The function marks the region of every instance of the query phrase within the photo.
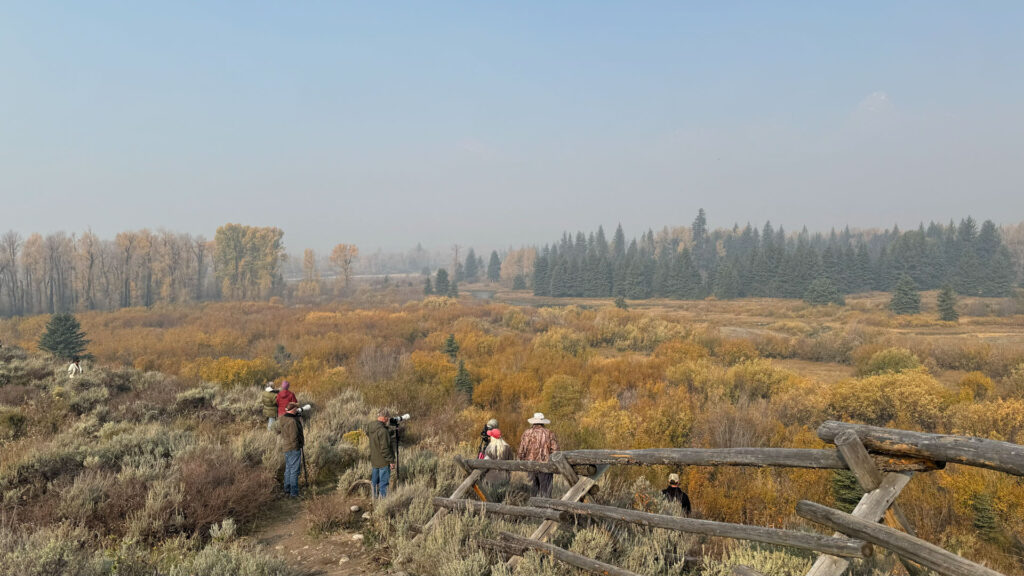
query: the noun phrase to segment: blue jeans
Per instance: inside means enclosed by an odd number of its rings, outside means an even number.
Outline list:
[[[276,417],[271,417],[268,419],[268,423],[267,425],[268,431],[272,431],[273,430],[273,426],[276,421]]]
[[[371,478],[372,490],[374,497],[382,498],[386,497],[391,473],[390,466],[385,466],[380,468],[373,468]]]
[[[298,486],[298,479],[301,466],[301,450],[285,451],[284,490],[286,494],[293,497],[297,497],[299,493]]]

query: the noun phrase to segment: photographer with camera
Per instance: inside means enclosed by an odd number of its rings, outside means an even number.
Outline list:
[[[480,445],[478,451],[478,459],[484,459],[486,455],[486,451],[490,443],[491,439],[490,431],[498,428],[498,420],[492,417],[485,425],[480,434]]]
[[[278,391],[273,386],[273,382],[268,382],[261,396],[262,416],[268,419],[267,428],[271,432],[279,414],[279,409],[277,402]]]
[[[304,445],[304,439],[303,428],[300,416],[302,410],[296,402],[291,402],[285,407],[285,411],[280,420],[279,428],[281,436],[285,459],[284,490],[287,496],[295,498],[299,495],[298,480],[300,468],[302,464],[302,456]]]
[[[392,470],[396,467],[395,448],[389,425],[392,421],[390,411],[384,407],[377,411],[377,420],[366,428],[369,443],[370,457],[372,469],[371,480],[373,498],[382,498],[386,497]]]

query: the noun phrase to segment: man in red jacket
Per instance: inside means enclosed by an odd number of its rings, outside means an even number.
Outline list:
[[[276,397],[278,408],[278,418],[281,418],[286,411],[286,409],[289,403],[298,403],[296,396],[289,390],[290,386],[289,382],[285,380],[281,385],[280,390]]]

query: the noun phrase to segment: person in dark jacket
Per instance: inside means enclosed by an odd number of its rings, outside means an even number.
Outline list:
[[[264,391],[261,395],[262,415],[269,420],[267,426],[268,430],[272,430],[275,422],[278,416],[278,409],[277,400],[278,390],[274,389],[272,382],[268,382]]]
[[[679,475],[672,472],[669,476],[668,487],[661,492],[669,503],[675,502],[680,504],[685,515],[689,516],[691,512],[691,504],[687,494],[679,488]]]
[[[377,421],[370,424],[366,430],[369,441],[370,457],[372,469],[371,480],[372,491],[375,498],[386,498],[391,473],[395,466],[395,452],[391,432],[388,428],[388,422],[390,418],[390,412],[386,409],[380,409],[377,414]]]
[[[289,497],[298,497],[298,479],[301,466],[302,450],[304,446],[304,437],[301,419],[298,413],[299,405],[293,401],[285,407],[285,411],[280,420],[279,429],[281,436],[285,459],[284,491]]]

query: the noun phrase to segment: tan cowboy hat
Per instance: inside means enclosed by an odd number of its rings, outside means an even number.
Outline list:
[[[545,425],[550,423],[550,420],[546,419],[543,413],[538,412],[533,415],[533,417],[528,419],[528,423],[533,424],[543,424]]]
[[[672,473],[668,475],[668,480],[670,484],[678,484],[679,482],[679,475],[675,473]]]

